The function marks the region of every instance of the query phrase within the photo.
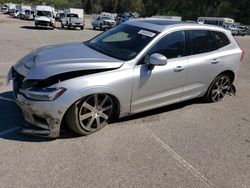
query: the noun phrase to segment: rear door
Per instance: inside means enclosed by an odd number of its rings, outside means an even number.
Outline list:
[[[213,80],[219,73],[223,66],[222,62],[224,61],[223,53],[218,50],[218,44],[213,36],[212,31],[206,30],[188,30],[190,55],[188,61],[188,65],[187,78],[185,84],[184,91],[182,99],[187,99],[192,98],[203,95],[206,91]]]

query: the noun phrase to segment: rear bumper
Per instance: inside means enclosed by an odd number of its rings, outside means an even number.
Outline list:
[[[85,25],[82,23],[70,23],[69,25],[72,27],[83,27]]]

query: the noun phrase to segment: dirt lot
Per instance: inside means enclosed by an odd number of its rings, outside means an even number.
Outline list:
[[[237,38],[245,51],[245,59],[243,63],[236,83],[237,93],[235,97],[226,97],[222,102],[214,104],[205,104],[198,100],[194,100],[170,106],[125,118],[92,135],[85,137],[77,137],[68,133],[63,138],[52,140],[21,135],[18,132],[24,121],[21,112],[13,101],[10,87],[4,87],[5,77],[9,68],[19,59],[33,49],[47,44],[80,41],[89,39],[99,33],[88,28],[83,31],[55,29],[54,31],[42,29],[36,30],[33,26],[33,22],[16,20],[0,14],[0,149],[0,187],[117,187],[226,187],[250,187],[250,181],[250,47],[250,36]]]

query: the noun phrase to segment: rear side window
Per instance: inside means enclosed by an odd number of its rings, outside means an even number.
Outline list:
[[[204,30],[191,30],[193,31],[189,31],[189,36],[191,43],[191,55],[199,54],[208,52],[213,51],[214,42],[209,32],[210,31]]]
[[[229,43],[230,45],[230,42],[226,35],[224,33],[216,31],[210,31],[212,35],[214,40],[215,40],[215,45],[216,45],[214,49],[216,50],[223,47],[228,45]]]

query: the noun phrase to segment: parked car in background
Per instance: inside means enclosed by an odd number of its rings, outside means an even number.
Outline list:
[[[84,29],[84,25],[83,20],[82,18],[79,18],[78,14],[70,13],[66,13],[68,14],[64,14],[64,16],[61,20],[61,26],[62,28],[67,27],[68,29],[72,28],[76,28],[78,27],[82,30]]]
[[[19,18],[20,10],[18,9],[16,9],[13,14],[14,19],[15,18]]]
[[[116,24],[115,17],[108,15],[97,15],[95,19],[92,20],[92,26],[95,31],[98,27],[101,30],[109,29],[115,26]]]
[[[63,17],[64,17],[64,13],[63,12],[61,13],[57,13],[55,19],[56,21],[61,22]]]
[[[23,19],[21,20],[25,19],[25,9],[21,10],[23,11],[20,11],[19,15],[19,19]]]
[[[239,25],[238,27],[245,30],[246,31],[248,31],[249,28],[247,26]]]
[[[66,8],[68,9],[64,9],[64,15],[62,19],[61,20],[61,26],[62,28],[67,27],[68,29],[73,28],[80,28],[82,31],[84,28],[85,23],[84,18],[84,10],[82,9],[70,8]]]
[[[3,6],[1,10],[3,14],[7,14],[8,12],[8,8],[4,6]]]
[[[10,3],[4,3],[2,8],[2,12],[5,14],[11,14],[9,13],[14,12],[12,11],[16,9],[16,4]]]
[[[34,11],[32,10],[24,10],[21,14],[22,18],[20,19],[29,20],[33,20],[34,18]]]
[[[119,21],[121,23],[122,23],[132,19],[136,19],[139,18],[140,15],[138,13],[134,12],[134,13],[129,12],[125,12],[120,16]]]
[[[55,45],[45,47],[34,50],[19,61],[10,69],[9,78],[13,80],[14,94],[18,104],[22,110],[25,120],[33,126],[23,128],[22,133],[51,137],[59,137],[61,124],[65,121],[72,130],[81,135],[88,135],[101,129],[114,118],[125,116],[199,97],[203,97],[207,102],[220,102],[227,93],[231,91],[243,57],[243,52],[230,32],[222,28],[206,25],[193,24],[157,19],[141,19],[128,21],[85,42]]]
[[[35,24],[36,27],[41,26],[50,27],[52,29],[56,28],[55,27],[55,21],[54,8],[49,6],[37,6],[36,9],[35,16],[34,20]]]
[[[245,35],[248,33],[248,29],[250,29],[246,26],[242,25],[239,23],[235,23],[236,27],[238,27],[240,30],[240,35],[244,36]]]
[[[245,36],[247,33],[248,29],[249,28],[245,26],[241,26],[240,24],[234,24],[230,25],[227,27],[224,28],[227,29],[231,31],[232,35],[239,36]]]
[[[9,12],[10,16],[13,16],[16,9],[14,7],[13,9],[9,9]]]

